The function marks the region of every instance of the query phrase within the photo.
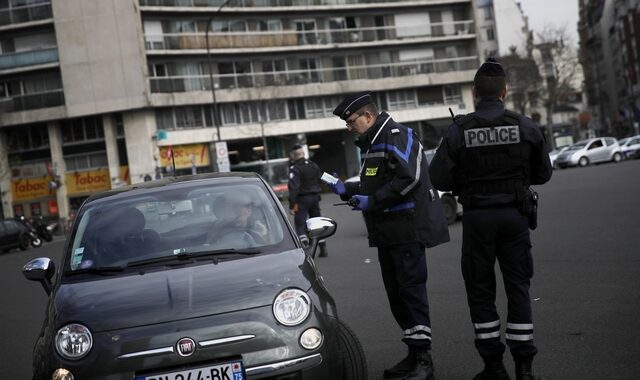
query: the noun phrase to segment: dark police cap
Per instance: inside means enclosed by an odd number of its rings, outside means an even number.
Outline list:
[[[347,121],[348,117],[361,108],[373,102],[371,95],[371,91],[364,91],[362,92],[354,93],[349,95],[345,97],[339,105],[334,109],[333,114],[340,117],[342,119]]]
[[[291,151],[295,151],[301,149],[303,149],[303,146],[299,144],[296,144],[292,146]]]
[[[480,67],[476,73],[474,77],[506,77],[506,73],[502,65],[493,57],[489,57]]]

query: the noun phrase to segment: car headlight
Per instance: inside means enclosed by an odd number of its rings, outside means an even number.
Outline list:
[[[277,321],[286,326],[295,326],[303,322],[308,316],[311,310],[311,303],[309,297],[304,291],[293,288],[283,290],[283,291],[278,294],[273,303],[273,313]]]
[[[68,324],[59,329],[55,338],[55,345],[57,353],[66,359],[79,359],[83,357],[91,350],[93,342],[91,333],[88,328],[79,324]]]

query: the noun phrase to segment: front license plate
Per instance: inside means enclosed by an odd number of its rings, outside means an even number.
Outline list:
[[[179,371],[161,373],[136,377],[135,380],[246,380],[242,361],[238,360],[225,363]]]

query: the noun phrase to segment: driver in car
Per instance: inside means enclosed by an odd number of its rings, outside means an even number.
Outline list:
[[[249,196],[245,193],[237,191],[233,193],[218,196],[214,202],[213,211],[217,218],[207,239],[208,243],[218,249],[228,248],[241,249],[264,245],[264,237],[267,228],[253,217],[253,209],[255,205]]]

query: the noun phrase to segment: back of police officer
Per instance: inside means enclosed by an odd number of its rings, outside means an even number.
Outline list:
[[[306,159],[303,147],[297,144],[292,147],[290,154],[292,162],[289,168],[289,178],[288,185],[290,209],[290,213],[294,215],[294,223],[296,232],[302,239],[306,239],[305,229],[306,219],[309,217],[316,217],[321,216],[319,203],[321,199],[320,177],[323,173],[321,169],[313,161]],[[328,252],[326,247],[326,243],[323,239],[319,244],[320,251],[319,256],[324,257],[328,256]]]
[[[552,170],[545,141],[540,130],[533,121],[519,114],[505,110],[504,101],[507,92],[505,71],[499,63],[491,58],[480,67],[474,79],[474,96],[477,101],[476,112],[454,119],[430,164],[430,174],[435,187],[443,191],[453,191],[464,208],[463,227],[462,269],[472,321],[476,336],[475,345],[485,364],[484,370],[473,379],[510,379],[502,362],[505,346],[501,340],[501,322],[495,306],[496,286],[494,267],[497,258],[501,269],[508,301],[508,313],[506,321],[506,342],[515,361],[517,380],[533,379],[532,361],[537,351],[533,341],[533,323],[529,290],[533,269],[530,240],[528,206],[531,202],[529,186],[545,183],[551,178]]]

